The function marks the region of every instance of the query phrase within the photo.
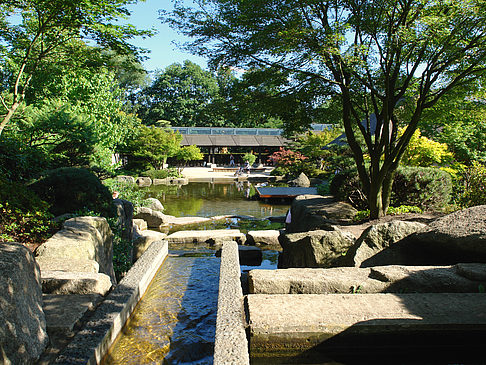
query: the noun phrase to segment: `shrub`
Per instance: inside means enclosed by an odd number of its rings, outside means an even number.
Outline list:
[[[103,184],[108,187],[112,194],[115,192],[118,192],[118,198],[123,199],[129,201],[136,207],[144,206],[146,192],[134,184],[128,182],[120,181],[113,179],[108,179],[103,181]]]
[[[442,209],[449,203],[452,191],[452,180],[450,174],[437,168],[421,167],[402,167],[397,170],[395,177],[390,205],[395,206],[405,205],[416,206],[424,210],[433,209]]]
[[[15,241],[21,243],[40,243],[45,241],[58,228],[56,224],[51,221],[52,216],[48,211],[48,204],[42,201],[38,196],[21,184],[17,183],[11,183],[4,179],[0,179],[0,241]]]
[[[106,217],[113,215],[113,211],[112,196],[108,188],[102,184],[100,180],[92,173],[88,170],[79,168],[61,168],[49,171],[43,176],[30,186],[40,197],[51,205],[50,210],[54,215],[60,215],[66,213],[73,213],[79,210],[86,209],[97,212]]]
[[[179,177],[181,176],[176,168],[170,168],[166,169],[152,169],[145,171],[139,175],[149,177],[152,179],[163,179],[169,177]]]
[[[480,163],[474,162],[472,166],[464,171],[463,178],[464,183],[463,184],[464,192],[461,201],[462,205],[469,207],[479,205],[486,204],[486,167]]]
[[[245,153],[243,156],[243,160],[246,161],[251,165],[255,162],[256,158],[256,157],[253,153],[249,152],[250,153]]]
[[[434,209],[442,209],[449,203],[452,190],[452,182],[450,174],[437,168],[409,167],[401,167],[396,171],[390,203],[390,206],[396,207],[401,205],[414,206],[418,207],[423,210]],[[362,189],[356,169],[351,169],[339,173],[334,176],[330,185],[330,192],[338,199],[344,201],[348,201],[359,210],[367,209],[367,202],[366,197]]]

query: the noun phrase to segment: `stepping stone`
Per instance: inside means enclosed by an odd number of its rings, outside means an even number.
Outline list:
[[[218,241],[235,241],[239,243],[244,243],[246,238],[245,234],[236,229],[221,229],[219,230],[183,231],[179,231],[171,234],[166,238],[169,243],[182,243],[180,244],[189,243],[208,243]]]

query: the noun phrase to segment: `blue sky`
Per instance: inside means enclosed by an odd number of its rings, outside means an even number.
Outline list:
[[[132,14],[128,21],[130,23],[141,29],[148,29],[155,28],[158,33],[153,37],[146,39],[137,39],[132,42],[134,45],[148,49],[152,51],[147,55],[148,59],[144,63],[145,68],[149,71],[154,71],[157,69],[163,69],[169,65],[176,62],[181,64],[184,60],[189,59],[204,68],[208,67],[207,66],[206,60],[181,50],[172,42],[184,43],[187,39],[170,28],[168,25],[164,24],[158,19],[159,15],[158,10],[162,9],[169,10],[173,9],[173,4],[171,0],[147,0],[144,2],[139,2],[128,7]]]

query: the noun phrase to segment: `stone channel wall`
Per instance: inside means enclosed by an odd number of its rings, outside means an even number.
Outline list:
[[[233,241],[228,241],[223,243],[221,258],[218,301],[218,305],[215,342],[214,361],[214,365],[227,364],[244,365],[249,364],[249,360],[248,343],[245,330],[245,318],[242,287],[240,281],[240,269],[238,247],[237,243]]]
[[[109,294],[93,315],[89,322],[77,333],[73,340],[58,357],[54,363],[59,364],[99,364],[107,352],[140,300],[168,253],[168,241],[155,241],[144,253],[114,290]]]

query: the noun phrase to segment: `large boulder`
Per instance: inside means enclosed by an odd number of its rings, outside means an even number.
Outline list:
[[[135,182],[139,187],[148,187],[152,185],[152,179],[149,177],[138,177]]]
[[[246,244],[250,245],[263,246],[271,246],[280,249],[280,244],[278,238],[281,233],[279,230],[260,230],[256,231],[248,231],[247,236]]]
[[[332,230],[332,226],[336,224],[346,223],[351,221],[357,212],[350,204],[343,202],[336,202],[330,197],[326,197],[318,195],[299,195],[293,201],[291,207],[291,222],[287,224],[286,230],[290,233],[303,232],[322,229],[327,230]]]
[[[279,236],[279,241],[283,249],[278,261],[278,268],[303,267],[315,268],[320,267],[322,268],[334,266],[336,262],[355,242],[355,237],[350,233],[341,231],[335,227],[333,231],[328,231],[318,230],[300,233],[285,234]]]
[[[129,201],[120,199],[114,199],[113,202],[115,206],[117,215],[117,225],[121,230],[122,234],[122,238],[126,240],[130,240],[132,236],[133,230],[133,216],[134,208],[133,204]]]
[[[119,175],[120,176],[116,176],[115,179],[116,180],[123,183],[131,184],[135,184],[136,180],[135,178],[131,176]]]
[[[109,226],[105,218],[99,217],[78,217],[67,220],[64,224],[63,229],[58,232],[43,244],[36,249],[36,256],[42,257],[41,261],[46,263],[50,259],[64,259],[73,263],[77,261],[82,262],[86,260],[93,260],[97,262],[99,266],[99,272],[103,273],[109,276],[114,284],[116,280],[113,268],[113,235]],[[76,267],[72,267],[72,271],[80,271]]]
[[[144,204],[146,207],[156,211],[163,212],[164,210],[164,208],[162,204],[158,199],[154,198],[147,198],[146,200],[146,204]]]
[[[351,266],[360,267],[362,263],[384,250],[414,233],[424,230],[427,226],[422,223],[416,222],[400,221],[395,221],[373,225],[367,228],[362,234],[352,247],[348,250],[346,254],[339,263],[343,266]],[[367,266],[384,265],[389,264],[386,262],[378,262],[375,259],[372,265],[368,262]]]
[[[167,223],[167,216],[160,212],[147,207],[137,207],[134,217],[136,219],[142,219],[146,221],[149,228],[159,228],[162,224]]]
[[[48,336],[46,330],[46,322],[42,306],[42,296],[40,276],[40,271],[31,252],[25,247],[16,243],[0,243],[0,296],[0,364],[31,364],[36,362],[48,344]]]
[[[299,176],[296,179],[289,181],[289,186],[302,187],[310,187],[311,185],[309,178],[302,172],[301,172]]]
[[[413,240],[424,253],[445,264],[452,264],[460,262],[486,262],[486,205],[482,205],[456,212],[440,218],[431,223],[428,230],[417,234],[413,236]]]

